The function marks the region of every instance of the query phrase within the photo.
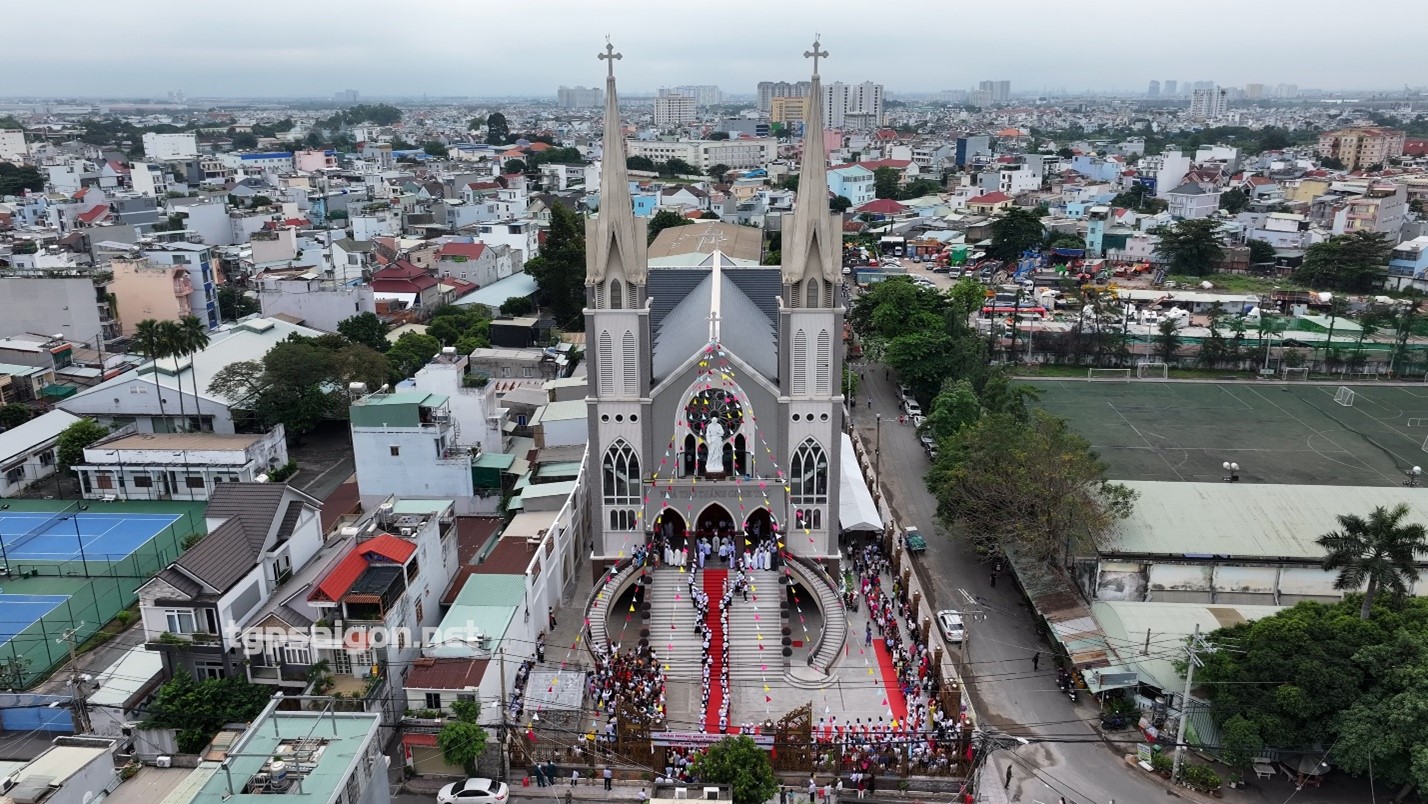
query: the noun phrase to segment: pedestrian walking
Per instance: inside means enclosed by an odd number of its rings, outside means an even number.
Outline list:
[[[612,784],[613,774],[612,769],[608,766],[606,766],[603,771],[604,787],[605,791],[612,791]]]
[[[573,788],[577,786],[579,781],[580,775],[579,770],[575,768],[572,772],[570,779],[570,787]]]
[[[640,804],[646,804],[650,798],[644,788],[641,788],[637,799]]]
[[[809,804],[816,804],[817,787],[816,778],[811,776],[808,783],[808,788]]]
[[[1009,788],[1010,783],[1012,778],[1012,768],[1010,763],[1007,768],[1005,777],[1004,786],[1004,790]]]
[[[1039,669],[1040,652],[1037,650],[1032,658],[1033,670],[1036,671]]]
[[[553,607],[548,607],[548,613],[549,627],[552,631],[556,628],[557,622]]]
[[[997,576],[998,574],[996,568],[993,568],[990,574],[990,586],[994,588],[996,586]]]
[[[865,623],[865,646],[870,647],[872,642],[872,627],[871,622]]]

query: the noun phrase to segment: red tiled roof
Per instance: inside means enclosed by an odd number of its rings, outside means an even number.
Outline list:
[[[108,215],[110,208],[106,205],[99,205],[87,211],[82,213],[77,216],[79,220],[87,224],[92,224],[102,219]]]
[[[452,257],[464,257],[468,259],[479,259],[486,249],[486,245],[481,243],[461,243],[449,242],[442,245],[438,250],[438,256],[444,259]]]
[[[502,189],[502,186],[498,183],[494,181],[478,181],[476,182],[472,182],[467,185],[469,188],[477,191],[490,190],[497,190]]]
[[[394,264],[375,273],[373,278],[381,280],[413,279],[428,274],[425,270],[406,260],[398,259]]]
[[[440,283],[435,277],[424,275],[413,279],[398,279],[374,280],[369,283],[374,292],[385,293],[419,293]]]
[[[1024,134],[1018,129],[1009,127],[1000,131],[995,135],[998,137],[1020,137]]]
[[[540,142],[534,142],[527,146],[527,151],[540,152],[550,149],[552,146],[548,144]]]
[[[410,689],[427,690],[462,690],[479,687],[489,661],[482,659],[448,658],[435,659],[423,658],[414,661],[407,675],[404,686]]]
[[[893,214],[905,211],[908,208],[892,199],[878,199],[857,207],[855,211],[860,212],[866,212],[878,214]]]
[[[371,563],[372,556],[398,564],[404,564],[416,550],[415,544],[384,533],[359,544],[320,581],[308,597],[309,601],[321,600],[335,603],[347,592]]]
[[[981,204],[986,205],[1002,203],[1012,200],[1011,197],[1004,193],[999,191],[995,191],[981,196],[970,199],[967,204]]]
[[[1255,186],[1266,186],[1276,184],[1273,180],[1267,177],[1257,176],[1253,176],[1249,178],[1249,183]]]
[[[875,135],[876,138],[882,140],[895,140],[898,138],[898,134],[894,129],[886,128],[882,128],[877,131]]]

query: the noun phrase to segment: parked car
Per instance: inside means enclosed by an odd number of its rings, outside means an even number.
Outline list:
[[[908,416],[915,417],[921,417],[923,414],[919,404],[915,401],[909,399],[904,401],[903,410]]]
[[[906,548],[909,553],[917,553],[924,552],[927,548],[927,544],[925,538],[921,536],[920,531],[915,527],[908,527],[905,532],[904,539]]]
[[[959,611],[950,609],[937,612],[936,616],[939,628],[947,642],[960,645],[965,641],[966,634],[963,618]]]
[[[931,435],[925,434],[919,435],[919,441],[925,452],[931,453],[936,450],[936,441]]]
[[[920,428],[925,421],[925,417],[920,413],[911,416],[912,423],[914,427]]]
[[[469,778],[463,781],[454,782],[443,787],[437,794],[438,804],[495,804],[506,801],[508,797],[508,787],[505,783],[486,778]]]
[[[899,384],[898,388],[900,396],[904,401],[913,399],[913,393],[909,386]]]

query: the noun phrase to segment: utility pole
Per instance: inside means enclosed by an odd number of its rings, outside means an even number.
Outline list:
[[[499,703],[500,721],[499,735],[502,781],[509,780],[509,761],[507,719],[508,710],[504,668],[504,647],[498,647],[497,655],[498,659],[498,668],[501,696]]]
[[[71,699],[75,720],[76,729],[82,734],[89,734],[91,730],[87,709],[87,692],[83,689],[81,676],[77,664],[76,646],[77,628],[84,626],[82,621],[78,625],[65,631],[56,641],[67,643],[70,663],[70,673]]]
[[[1180,708],[1180,716],[1177,733],[1171,781],[1179,780],[1184,751],[1184,744],[1188,721],[1190,696],[1195,667],[1201,663],[1197,655],[1201,649],[1199,624],[1197,624],[1187,647],[1187,655],[1188,661],[1185,687]]]

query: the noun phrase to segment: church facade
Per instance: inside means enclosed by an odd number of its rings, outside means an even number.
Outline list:
[[[725,256],[713,242],[707,252],[668,266],[647,259],[647,222],[634,216],[613,70],[618,55],[609,46],[601,56],[609,65],[606,86],[600,213],[586,222],[586,301],[589,515],[595,572],[657,536],[677,550],[695,535],[741,533],[812,560],[837,557],[840,439],[843,431],[842,338],[844,311],[840,301],[841,217],[828,208],[817,58],[823,55],[814,47],[814,66],[796,211],[783,233],[783,266],[763,266]]]

